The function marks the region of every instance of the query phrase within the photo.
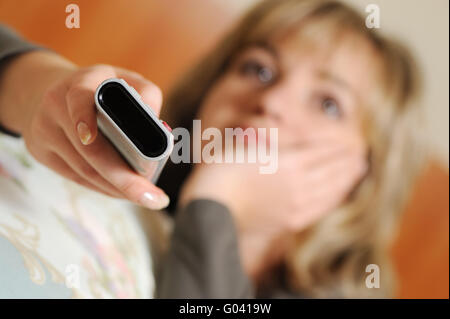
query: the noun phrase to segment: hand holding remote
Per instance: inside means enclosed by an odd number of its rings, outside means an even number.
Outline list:
[[[78,68],[68,61],[53,53],[47,52],[31,52],[14,59],[3,72],[0,87],[0,122],[9,129],[21,133],[29,151],[37,160],[61,175],[89,188],[114,197],[127,199],[152,209],[160,209],[166,207],[169,202],[167,195],[145,178],[131,169],[105,137],[98,133],[94,100],[95,90],[102,81],[109,78],[123,78],[138,91],[144,101],[158,114],[161,108],[162,96],[158,87],[138,74],[127,70],[105,65],[99,65],[86,68]]]

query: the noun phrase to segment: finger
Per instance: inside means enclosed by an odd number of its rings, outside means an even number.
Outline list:
[[[333,184],[336,176],[340,176],[342,173],[348,176],[355,178],[361,175],[365,169],[364,160],[363,158],[358,156],[346,154],[340,154],[342,155],[334,157],[332,160],[328,160],[327,162],[323,162],[319,165],[315,165],[312,169],[308,170],[303,174],[305,183],[324,183]]]
[[[53,152],[58,154],[61,159],[76,173],[81,177],[88,181],[99,189],[106,193],[111,194],[118,198],[124,197],[122,193],[106,180],[92,167],[89,164],[78,152],[73,146],[71,142],[67,137],[62,129],[60,128],[54,130],[60,134],[53,134],[52,138],[47,141],[51,144],[50,148]]]
[[[123,79],[137,91],[140,95],[145,104],[151,107],[152,110],[159,116],[162,104],[162,93],[158,86],[153,83],[137,73],[119,68],[117,68],[117,76]]]
[[[76,138],[72,136],[68,136],[78,153],[106,180],[120,191],[124,197],[134,202],[152,209],[161,209],[166,207],[169,203],[169,199],[165,193],[159,188],[154,185],[147,179],[133,171],[110,143],[102,134],[98,134],[96,140],[88,145],[84,145]]]
[[[46,155],[46,160],[47,166],[60,175],[78,184],[95,191],[111,197],[118,197],[113,193],[111,193],[102,189],[91,183],[79,175],[68,165],[64,161],[61,157],[55,153],[51,153]]]
[[[321,144],[309,145],[298,149],[280,152],[279,159],[280,163],[279,166],[281,170],[285,168],[291,170],[294,168],[304,171],[308,171],[324,164],[344,155],[349,152],[348,148],[341,144],[333,143],[319,143]]]
[[[72,122],[73,129],[70,133],[77,136],[84,145],[88,145],[94,141],[97,135],[97,124],[94,97],[97,87],[106,79],[111,78],[116,76],[114,69],[108,66],[95,66],[92,70],[73,80],[66,95],[66,103],[68,112]]]
[[[343,176],[333,186],[320,188],[320,191],[310,197],[308,202],[304,204],[303,208],[299,210],[297,214],[291,219],[291,226],[292,226],[298,229],[303,229],[306,225],[310,225],[318,221],[322,218],[331,213],[344,202],[345,196],[339,193],[334,193],[335,187],[337,186],[342,189],[347,188],[352,179],[348,176]]]
[[[294,211],[294,215],[290,221],[292,226],[296,228],[300,228],[319,219],[324,215],[337,207],[344,201],[364,172],[364,166],[360,169],[354,169],[359,163],[355,161],[347,161],[334,164],[330,169],[335,171],[313,176],[309,176],[309,180],[306,182],[308,191],[302,193],[308,196],[303,196],[301,205]]]

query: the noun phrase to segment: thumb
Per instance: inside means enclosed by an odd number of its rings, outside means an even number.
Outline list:
[[[96,113],[94,98],[95,92],[98,86],[104,80],[115,76],[114,70],[109,67],[104,67],[100,66],[92,69],[88,72],[79,77],[75,78],[71,84],[66,96],[66,103],[69,115],[75,128],[76,133],[81,142],[85,145],[91,144],[95,140],[98,133]]]
[[[67,103],[69,114],[75,127],[78,137],[84,145],[91,144],[95,139],[97,135],[97,128],[94,98],[95,91],[89,88],[80,86],[77,85],[69,90],[67,97]]]

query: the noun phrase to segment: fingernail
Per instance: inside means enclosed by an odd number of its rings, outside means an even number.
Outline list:
[[[158,194],[152,194],[148,192],[146,192],[142,195],[141,200],[141,204],[151,209],[158,210],[162,209],[168,206],[169,202],[170,202],[169,197],[165,194],[164,193]]]
[[[88,145],[92,136],[88,126],[85,122],[79,122],[77,126],[77,130],[81,141],[84,145]]]

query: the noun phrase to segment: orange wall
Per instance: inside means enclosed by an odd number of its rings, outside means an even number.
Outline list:
[[[23,0],[0,0],[0,22],[12,26],[28,39],[53,49],[80,65],[88,65],[98,63],[108,63],[138,71],[166,91],[171,82],[213,44],[218,35],[223,32],[233,19],[232,15],[213,1],[195,0],[166,0],[162,1],[146,0],[117,0],[113,1],[101,0],[62,1],[46,0],[33,1]],[[79,4],[80,11],[80,29],[69,29],[65,27],[66,16],[65,7],[71,3]]]
[[[401,226],[398,238],[393,248],[393,254],[400,281],[399,298],[449,298],[449,179],[448,172],[436,164],[432,164],[417,184],[412,198],[406,210]]]
[[[103,63],[113,64],[137,71],[153,81],[166,93],[172,82],[205,52],[236,18],[231,10],[227,10],[223,1],[193,0],[166,0],[162,1],[150,0],[112,0],[50,1],[0,0],[0,21],[13,27],[29,39],[55,50],[80,65]],[[394,260],[399,273],[400,287],[398,296],[406,298],[449,298],[449,182],[448,171],[433,164],[418,184],[414,197],[405,214],[399,237],[393,248]],[[68,3],[76,3],[80,6],[81,22],[81,29],[66,29],[65,24],[66,15],[65,8]]]

